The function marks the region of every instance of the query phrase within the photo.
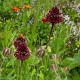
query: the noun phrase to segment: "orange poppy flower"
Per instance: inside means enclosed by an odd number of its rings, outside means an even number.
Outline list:
[[[20,34],[19,37],[23,37],[24,35],[25,34]]]
[[[32,7],[29,5],[24,5],[25,10],[26,9],[30,9]]]
[[[43,18],[42,19],[43,22],[47,22],[47,20],[45,17]]]
[[[15,12],[17,12],[21,10],[23,8],[19,7],[21,8],[14,7],[11,9]]]

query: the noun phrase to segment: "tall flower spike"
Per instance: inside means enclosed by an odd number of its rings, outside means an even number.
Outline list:
[[[63,22],[62,21],[62,17],[60,12],[58,8],[56,7],[52,7],[52,9],[47,13],[45,17],[47,20],[49,22],[53,25],[57,23]]]
[[[14,40],[14,45],[16,49],[15,53],[14,54],[14,55],[17,59],[22,60],[28,59],[30,55],[30,51],[28,47],[26,45],[26,41],[23,37],[23,35],[21,35]]]

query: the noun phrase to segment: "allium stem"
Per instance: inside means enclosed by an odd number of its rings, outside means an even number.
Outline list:
[[[24,80],[22,78],[22,76],[23,72],[22,74],[23,69],[23,65],[22,67],[23,62],[24,61],[20,60],[20,80]]]
[[[52,36],[53,26],[55,25],[52,24],[50,31],[49,36],[46,47],[46,50],[50,42],[51,34]]]
[[[18,76],[17,80],[22,80],[22,73],[23,69],[22,71],[23,68],[22,63],[23,65],[23,61],[21,60],[17,61],[19,62],[18,65]]]

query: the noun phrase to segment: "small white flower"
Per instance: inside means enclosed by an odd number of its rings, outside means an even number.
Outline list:
[[[66,16],[65,14],[64,19],[68,21],[70,20],[70,17],[67,15]]]
[[[74,25],[74,22],[73,21],[69,21],[68,25],[69,24],[70,25]]]

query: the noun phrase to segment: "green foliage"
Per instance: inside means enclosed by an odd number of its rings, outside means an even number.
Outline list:
[[[78,25],[78,22],[80,22],[80,12],[79,0],[56,0],[8,0],[0,0],[0,80],[80,80],[80,25]],[[70,20],[67,21],[64,17],[62,23],[54,25],[53,31],[51,36],[50,38],[50,42],[47,48],[44,47],[47,45],[50,31],[51,27],[50,23],[46,22],[42,22],[42,18],[45,17],[46,13],[54,6],[57,6],[60,10],[61,9],[63,17],[66,15],[68,15],[70,19]],[[24,34],[27,44],[31,50],[29,59],[22,61],[16,59],[14,55],[15,50],[14,45],[14,39],[21,34]],[[3,53],[5,48],[9,48],[10,50],[10,54],[7,56],[6,57]],[[16,12],[12,9],[15,7],[20,8],[22,9]],[[31,7],[30,9],[26,9],[25,10],[24,5],[30,5]],[[42,55],[42,53],[45,53],[45,55],[41,57],[36,55],[38,52],[38,55]],[[38,47],[44,48],[43,49],[39,49],[37,50]],[[52,69],[52,64],[56,65]]]
[[[68,57],[63,60],[62,65],[65,66],[70,67],[68,68],[73,69],[79,66],[80,66],[80,51],[74,55],[73,58],[70,58]]]

